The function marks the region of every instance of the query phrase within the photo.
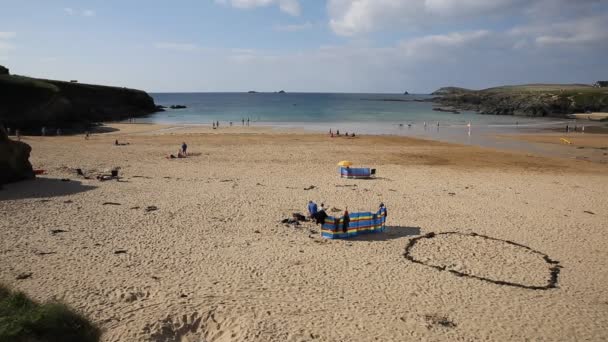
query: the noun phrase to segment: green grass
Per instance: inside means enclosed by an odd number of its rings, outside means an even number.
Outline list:
[[[99,341],[100,331],[84,317],[62,304],[56,303],[48,303],[40,304],[33,301],[24,294],[19,292],[13,292],[0,285],[0,342],[88,342]]]

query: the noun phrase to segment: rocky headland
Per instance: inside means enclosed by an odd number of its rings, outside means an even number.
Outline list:
[[[569,114],[591,112],[608,112],[608,88],[597,88],[590,85],[577,84],[561,85],[533,84],[535,85],[506,86],[479,90],[471,90],[463,88],[451,87],[442,88],[431,94],[438,96],[433,100],[443,107],[451,107],[460,110],[476,111],[482,114],[529,116],[565,117]]]
[[[25,130],[38,128],[43,126],[50,127],[80,127],[103,121],[111,121],[143,116],[159,110],[150,96],[145,91],[125,88],[77,83],[33,78],[9,74],[7,68],[0,68],[7,71],[0,74],[0,123],[12,128]]]

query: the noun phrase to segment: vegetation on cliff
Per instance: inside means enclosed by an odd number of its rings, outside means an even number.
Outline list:
[[[80,126],[96,122],[118,120],[145,115],[156,111],[157,109],[152,98],[145,91],[116,87],[102,86],[41,79],[6,74],[0,76],[0,122],[8,127],[26,129],[44,126],[51,127],[63,127]]]
[[[530,116],[545,116],[564,117],[570,114],[591,111],[608,111],[608,89],[602,88],[596,88],[589,85],[577,84],[566,85],[554,84],[535,84],[531,85],[508,86],[491,88],[477,91],[460,88],[443,88],[432,94],[443,95],[435,100],[445,106],[451,106],[463,110],[477,111],[483,114]]]

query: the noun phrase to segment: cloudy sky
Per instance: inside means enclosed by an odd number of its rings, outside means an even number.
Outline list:
[[[16,74],[132,87],[152,91],[273,91],[277,90],[317,92],[429,92],[446,85],[481,88],[505,84],[552,82],[571,83],[590,83],[600,79],[608,79],[608,0],[172,0],[71,0],[0,0],[0,62]]]

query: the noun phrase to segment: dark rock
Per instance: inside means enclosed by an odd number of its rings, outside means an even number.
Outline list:
[[[16,276],[16,279],[19,280],[27,279],[31,277],[32,275],[31,271],[30,273],[22,273]]]
[[[249,94],[253,94],[257,93],[257,91],[248,91]]]
[[[183,105],[172,105],[168,108],[175,109],[184,109],[188,107],[184,105]]]
[[[283,94],[287,93],[283,90],[282,90],[277,93],[281,94]]]
[[[446,112],[456,114],[460,114],[460,111],[455,110],[455,109],[450,107],[446,108],[442,107],[437,107],[433,108],[433,111]]]
[[[54,235],[61,233],[63,233],[67,232],[67,231],[60,229],[53,229],[55,230],[51,230],[51,234]]]
[[[0,66],[0,75],[9,75],[10,73],[9,74],[9,69],[1,65]]]
[[[31,165],[29,159],[31,148],[28,144],[22,142],[9,139],[3,128],[0,128],[0,185],[12,182],[29,179],[33,179],[35,176]]]
[[[113,253],[115,254],[126,254],[127,252],[127,250],[118,250]]]
[[[146,207],[145,211],[148,212],[150,212],[158,210],[159,209],[155,206],[150,206]]]
[[[409,93],[410,92],[406,91],[402,94],[407,95],[409,95]]]

